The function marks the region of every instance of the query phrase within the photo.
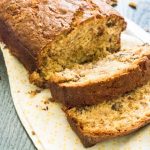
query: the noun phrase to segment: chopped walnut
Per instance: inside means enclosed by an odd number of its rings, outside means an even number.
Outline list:
[[[47,105],[45,104],[49,104],[49,99],[45,99],[47,100],[44,100],[44,104]]]
[[[35,135],[35,133],[36,132],[32,131],[32,135]]]
[[[37,94],[41,92],[41,90],[36,90],[34,91],[29,91],[28,94],[30,94],[31,97],[33,97]]]
[[[115,103],[114,103],[111,108],[113,110],[118,111],[122,108],[122,104],[119,102]]]
[[[137,4],[134,2],[130,2],[129,5],[131,8],[136,9],[137,8]]]

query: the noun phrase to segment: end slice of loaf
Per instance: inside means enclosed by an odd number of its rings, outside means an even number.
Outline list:
[[[77,134],[81,140],[81,141],[85,147],[89,147],[94,145],[99,142],[110,139],[116,137],[123,136],[133,132],[149,123],[150,123],[150,82],[147,83],[147,84],[142,87],[135,90],[117,99],[113,99],[112,101],[106,101],[102,103],[93,106],[79,107],[81,108],[75,107],[70,109],[66,109],[65,112],[67,116],[69,122],[72,128]]]
[[[95,104],[104,100],[109,100],[117,97],[136,88],[136,87],[144,85],[150,78],[150,45],[145,45],[141,46],[138,46],[134,48],[122,50],[119,52],[108,56],[102,60],[97,61],[92,63],[88,63],[81,66],[77,66],[76,68],[72,69],[66,69],[62,72],[56,73],[53,81],[55,82],[50,82],[50,87],[53,98],[59,101],[64,103],[65,105],[73,107],[74,106],[80,106],[91,105]]]

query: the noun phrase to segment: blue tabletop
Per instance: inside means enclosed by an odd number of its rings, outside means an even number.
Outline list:
[[[2,54],[0,51],[0,150],[34,150],[36,149],[28,136],[19,119],[15,110],[12,99],[10,91],[9,83],[6,69]],[[117,8],[121,13],[123,15],[132,20],[136,23],[138,24],[147,31],[150,32],[150,0],[133,0],[137,2],[137,9],[134,9],[128,6],[129,2],[134,1],[132,0],[117,0],[120,1],[117,7]]]

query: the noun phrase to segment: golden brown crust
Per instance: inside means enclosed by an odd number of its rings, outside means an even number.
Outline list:
[[[115,76],[104,81],[100,81],[98,80],[87,83],[85,83],[74,86],[74,84],[64,85],[65,84],[50,83],[50,87],[53,98],[57,100],[70,107],[76,106],[80,106],[91,105],[101,102],[105,100],[109,100],[113,98],[115,98],[127,92],[131,91],[137,87],[139,87],[145,84],[150,78],[150,54],[145,55],[140,58],[135,64],[137,65],[131,64],[131,69],[125,70],[121,72]],[[132,67],[132,65],[135,66],[137,67]]]
[[[135,122],[134,125],[130,126],[131,127],[124,129],[126,130],[122,130],[115,132],[111,133],[113,132],[108,133],[110,132],[101,132],[103,133],[96,135],[98,136],[93,136],[92,134],[88,134],[88,135],[82,132],[82,129],[78,126],[76,121],[71,118],[67,113],[66,111],[67,119],[71,127],[79,137],[81,141],[85,147],[90,147],[100,142],[111,139],[117,137],[124,136],[134,132],[140,128],[144,126],[145,126],[150,123],[150,115],[148,116],[143,117],[145,118],[140,118],[142,119],[138,122]]]
[[[108,5],[102,2],[98,2],[98,5],[95,4],[97,0],[93,0],[93,2],[84,0],[77,1],[69,0],[56,1],[54,0],[18,0],[17,2],[12,0],[2,0],[0,3],[0,35],[3,41],[7,44],[13,55],[15,55],[25,66],[29,71],[32,71],[38,69],[38,57],[40,57],[40,53],[43,48],[44,47],[55,39],[55,37],[64,32],[69,31],[72,27],[81,23],[92,17],[95,17],[99,15],[109,15],[107,16],[115,15],[119,16],[123,21],[123,18],[114,10]],[[78,11],[83,13],[82,18],[78,17]],[[125,25],[122,28],[123,31],[125,29]]]
[[[28,50],[19,40],[14,34],[14,32],[10,29],[9,28],[4,22],[0,20],[0,33],[1,39],[7,46],[11,53],[15,56],[22,62],[25,67],[26,68],[31,72],[36,69],[36,61],[34,57],[28,52]]]

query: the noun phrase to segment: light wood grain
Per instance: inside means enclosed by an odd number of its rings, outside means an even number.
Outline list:
[[[1,51],[0,54],[0,74],[1,78],[0,83],[0,150],[35,150],[35,148],[20,122],[15,110],[12,100],[10,91],[8,79]],[[150,0],[136,0],[137,4],[137,9],[135,10],[129,7],[128,4],[131,0],[120,0],[119,4],[117,8],[123,15],[132,20],[138,24],[145,29],[150,31]]]

